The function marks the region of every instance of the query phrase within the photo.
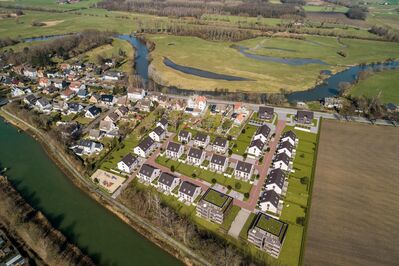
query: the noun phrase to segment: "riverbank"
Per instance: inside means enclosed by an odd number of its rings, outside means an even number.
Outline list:
[[[26,202],[18,192],[13,187],[6,177],[0,176],[0,225],[5,228],[8,233],[22,245],[27,252],[33,256],[38,258],[39,262],[49,265],[85,265],[90,266],[95,265],[92,260],[77,247],[68,242],[67,238],[59,231],[54,228],[43,214],[39,212]]]
[[[188,265],[209,265],[209,263],[205,260],[179,242],[176,241],[163,232],[161,232],[149,222],[130,210],[118,201],[114,200],[107,194],[99,189],[78,171],[75,168],[69,161],[68,156],[64,154],[64,151],[57,149],[54,145],[51,140],[48,139],[44,133],[12,114],[3,109],[3,113],[6,113],[8,119],[17,125],[20,124],[24,124],[28,129],[27,133],[34,135],[37,140],[43,145],[43,147],[49,156],[64,172],[75,185],[131,227],[147,238],[161,248],[165,250]]]

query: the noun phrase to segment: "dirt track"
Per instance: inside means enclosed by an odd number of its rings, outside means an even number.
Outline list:
[[[319,149],[308,233],[305,252],[305,265],[396,265],[399,261],[399,128],[344,123],[329,121],[325,121],[322,128]]]

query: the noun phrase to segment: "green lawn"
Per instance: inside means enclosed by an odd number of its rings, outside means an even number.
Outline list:
[[[303,9],[308,12],[336,12],[343,13],[347,12],[348,8],[343,6],[312,6],[308,5],[310,6],[303,6]]]
[[[214,172],[190,165],[182,163],[169,159],[165,157],[159,156],[156,160],[156,162],[164,166],[169,168],[173,165],[175,167],[175,171],[180,173],[191,178],[193,174],[197,175],[194,177],[204,180],[212,185],[212,179],[216,179],[216,183],[226,186],[231,186],[233,190],[242,193],[250,192],[252,185],[247,182],[242,181],[231,178],[225,177],[224,175],[220,174]],[[239,184],[239,188],[236,188],[237,184]]]
[[[221,226],[221,229],[225,230],[227,233],[231,226],[231,225],[238,213],[241,209],[240,207],[233,205],[230,210],[228,214],[224,219],[224,220]]]
[[[378,96],[382,103],[392,103],[399,104],[399,91],[398,87],[399,81],[399,70],[390,70],[372,74],[372,76],[360,81],[351,89],[350,94],[354,96],[365,96],[370,98],[373,97]]]
[[[249,125],[248,125],[244,127],[245,131],[245,133],[241,133],[235,141],[232,141],[233,144],[233,148],[232,149],[235,154],[243,155],[245,153],[247,148],[250,144],[251,140],[257,129],[257,127]],[[235,146],[236,144],[236,147],[234,147]]]

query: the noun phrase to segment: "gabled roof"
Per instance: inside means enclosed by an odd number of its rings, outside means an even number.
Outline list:
[[[163,172],[160,177],[159,176],[158,182],[167,186],[170,187],[175,179],[178,179],[178,177],[168,173]]]
[[[37,100],[36,96],[34,94],[30,94],[26,96],[25,99],[31,104],[35,104]]]
[[[182,129],[179,133],[179,136],[183,138],[187,138],[190,132],[183,130]]]
[[[266,137],[267,138],[270,133],[271,129],[266,125],[263,125],[259,127],[256,132],[256,135],[259,135],[260,134]]]
[[[198,132],[195,136],[194,139],[195,140],[202,142],[206,142],[206,140],[208,136],[208,135]]]
[[[139,171],[140,174],[145,176],[147,177],[151,177],[153,173],[157,168],[154,167],[148,164],[143,164]]]
[[[247,174],[251,173],[251,171],[253,167],[254,166],[250,163],[245,162],[241,161],[237,161],[236,168],[234,169],[242,172],[247,173],[249,173]]]
[[[178,143],[173,142],[169,142],[167,146],[167,149],[168,151],[177,152],[181,149],[180,148],[182,145]]]
[[[121,161],[126,164],[129,168],[130,167],[135,164],[137,163],[137,157],[133,155],[130,153],[126,155]]]
[[[183,181],[179,189],[179,192],[190,196],[193,196],[197,188],[199,188],[200,187],[192,183],[187,181]]]
[[[109,114],[108,113],[108,117],[114,122],[118,121],[119,119],[119,115],[117,113],[113,112]]]
[[[199,159],[201,158],[204,151],[200,149],[192,147],[191,147],[188,154],[188,157],[190,157],[194,158]]]
[[[227,146],[227,140],[221,137],[216,137],[213,143],[213,145],[224,148]]]
[[[122,115],[126,115],[129,111],[129,110],[126,106],[122,106],[118,108],[118,110]]]
[[[211,159],[211,163],[213,163],[219,165],[224,165],[227,159],[227,157],[220,155],[217,154],[213,154]]]
[[[94,116],[98,115],[101,111],[101,109],[95,106],[91,106],[88,110],[88,112],[89,112]]]
[[[274,108],[265,106],[260,106],[258,111],[258,115],[260,116],[264,116],[266,114],[269,116],[273,115],[274,111]]]
[[[139,147],[144,151],[146,151],[150,149],[154,143],[154,141],[149,137],[147,137],[139,143],[138,147]]]
[[[101,95],[100,100],[101,98],[101,101],[107,102],[111,102],[113,101],[113,97],[115,96],[111,95]]]
[[[45,98],[41,98],[37,100],[37,104],[38,103],[43,106],[46,106],[50,104],[50,102]]]
[[[315,114],[311,111],[302,110],[298,110],[297,113],[297,117],[298,119],[302,119],[306,117],[308,119],[313,119],[314,115]]]
[[[279,143],[278,148],[279,149],[284,149],[284,148],[291,152],[293,152],[291,151],[295,148],[294,147],[290,142],[291,141],[285,140],[287,141],[281,142]]]
[[[266,185],[275,184],[281,189],[283,188],[285,178],[285,174],[284,173],[281,169],[277,168],[275,169],[273,169],[269,174],[266,180]]]
[[[291,130],[289,131],[287,131],[283,133],[282,138],[284,138],[288,137],[295,141],[295,140],[297,137],[295,133]]]
[[[274,161],[276,162],[281,161],[285,163],[287,165],[289,164],[290,160],[289,156],[285,153],[280,153],[276,155]]]
[[[264,191],[260,197],[260,203],[264,203],[269,202],[275,207],[276,207],[277,209],[280,198],[280,196],[273,190],[266,190],[268,191]]]
[[[161,136],[165,131],[161,126],[157,126],[159,127],[156,127],[153,131],[157,136]]]
[[[249,147],[254,147],[254,146],[258,148],[259,150],[263,150],[264,144],[260,139],[255,139],[257,140],[253,140],[250,145]]]
[[[161,125],[166,126],[168,123],[167,119],[163,118],[161,118],[159,122]]]

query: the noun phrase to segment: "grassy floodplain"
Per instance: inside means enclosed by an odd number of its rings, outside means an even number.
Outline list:
[[[156,46],[155,50],[151,53],[152,61],[151,69],[154,73],[154,78],[163,84],[176,86],[181,88],[190,89],[212,90],[224,88],[233,91],[277,92],[281,89],[293,91],[304,90],[314,86],[319,77],[320,70],[328,69],[334,72],[342,70],[347,66],[363,63],[379,61],[390,58],[397,58],[399,51],[399,44],[387,42],[351,39],[340,39],[344,46],[338,42],[337,38],[330,37],[308,36],[303,40],[280,38],[256,38],[235,43],[227,42],[215,42],[207,41],[194,37],[188,37],[161,35],[152,35],[148,38],[155,42]],[[248,78],[254,81],[227,81],[202,78],[176,71],[163,64],[163,57],[167,57],[177,64],[202,69],[220,74],[224,74]],[[250,53],[285,58],[306,58],[321,59],[329,65],[313,64],[298,66],[279,63],[261,61],[245,57],[235,49],[231,48],[232,44],[248,47]],[[347,57],[341,57],[337,51],[346,51]]]
[[[350,94],[354,96],[365,96],[369,98],[376,96],[378,96],[382,103],[392,103],[399,104],[399,90],[397,84],[399,84],[399,70],[384,71],[386,72],[375,73],[371,76],[365,79],[360,81],[351,89]]]

